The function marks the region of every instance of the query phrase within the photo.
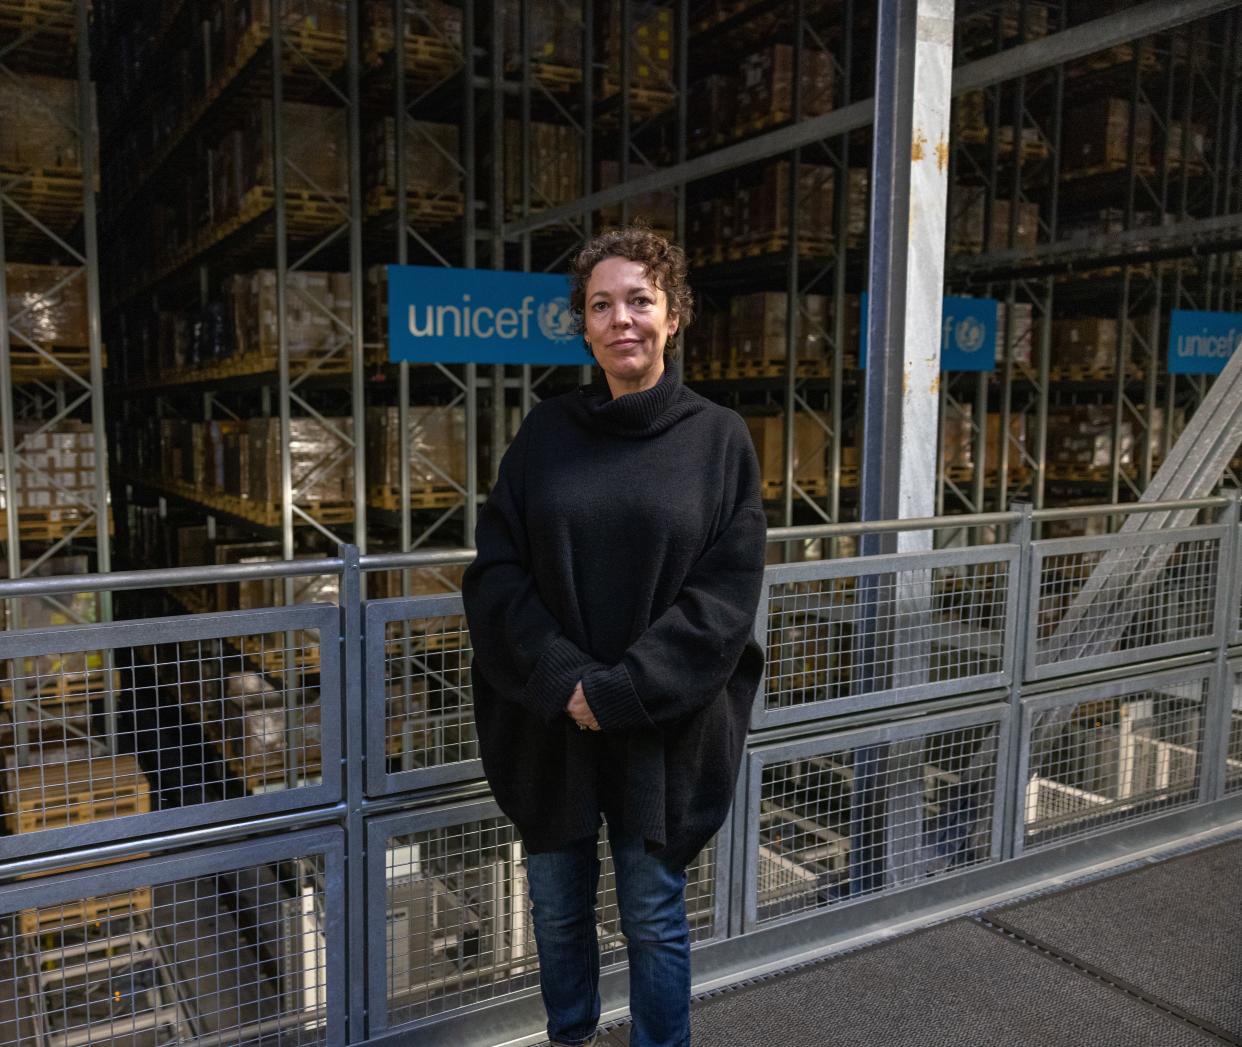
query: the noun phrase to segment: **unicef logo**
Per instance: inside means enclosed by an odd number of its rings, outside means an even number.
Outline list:
[[[956,323],[955,334],[957,346],[960,350],[966,353],[972,353],[977,351],[983,346],[986,336],[985,326],[973,317],[967,317]]]
[[[544,303],[538,308],[537,317],[539,328],[542,334],[551,341],[561,342],[570,341],[576,337],[574,319],[568,299],[564,297],[558,297]]]

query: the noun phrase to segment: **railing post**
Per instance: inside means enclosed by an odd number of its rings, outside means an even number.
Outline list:
[[[1229,645],[1238,621],[1238,588],[1235,581],[1242,566],[1242,551],[1239,547],[1239,490],[1227,489],[1222,493],[1229,500],[1220,518],[1225,528],[1218,570],[1218,583],[1216,608],[1219,640],[1216,653],[1216,665],[1205,710],[1203,764],[1200,775],[1201,802],[1210,802],[1224,796],[1231,717],[1233,682],[1228,658]]]
[[[343,562],[340,588],[342,664],[343,755],[344,795],[347,803],[346,824],[345,916],[349,978],[347,1043],[363,1043],[366,1037],[367,980],[381,973],[368,970],[365,891],[366,871],[365,827],[362,812],[365,783],[365,758],[362,583],[358,546],[342,543],[338,553]]]
[[[1012,859],[1018,852],[1024,821],[1023,804],[1025,785],[1025,769],[1021,760],[1022,736],[1021,696],[1026,666],[1028,645],[1034,642],[1035,624],[1029,618],[1031,585],[1038,584],[1032,575],[1033,506],[1028,503],[1014,503],[1010,508],[1021,515],[1011,535],[1011,542],[1019,547],[1016,610],[1017,620],[1012,631],[1014,648],[1012,655],[1012,675],[1009,691],[1010,704],[1008,766],[1007,780],[997,783],[1002,790],[1004,838],[1001,860]]]

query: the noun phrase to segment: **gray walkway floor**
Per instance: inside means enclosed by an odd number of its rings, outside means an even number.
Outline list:
[[[1171,1047],[1227,1043],[1242,1045],[1242,839],[1232,841],[952,922],[696,1000],[692,1012],[694,1047],[822,1047],[980,1047],[1024,1045],[1039,1047]],[[600,1047],[623,1047],[630,1041],[628,1024],[620,1024],[601,1037]]]

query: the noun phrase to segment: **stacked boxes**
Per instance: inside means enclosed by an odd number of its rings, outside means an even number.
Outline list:
[[[786,331],[788,298],[785,293],[759,293],[735,296],[731,301],[727,332],[728,342],[733,351],[732,363],[751,361],[762,362],[783,362],[786,358]],[[827,295],[811,294],[799,298],[801,311],[796,356],[797,361],[823,362],[826,358],[826,336],[828,321]]]
[[[1034,319],[1033,306],[1029,303],[1015,302],[1013,306],[1013,316],[1006,336],[1006,325],[1009,307],[1005,301],[998,302],[996,353],[996,364],[1003,365],[1006,351],[1010,352],[1015,363],[1031,366],[1034,340]]]
[[[582,190],[582,162],[580,134],[572,127],[533,121],[529,126],[530,172],[530,200],[532,212],[580,197]],[[507,119],[504,126],[504,195],[506,211],[513,213],[521,206],[523,185],[521,122]]]
[[[779,122],[793,118],[794,49],[789,44],[773,44],[745,58],[742,64],[736,117],[741,124],[754,123],[763,124]],[[801,117],[806,118],[826,113],[834,107],[834,73],[832,57],[828,52],[804,50],[801,83]]]
[[[631,220],[641,219],[654,229],[671,233],[676,223],[676,193],[670,189],[632,196],[628,202]],[[598,166],[596,189],[606,189],[620,183],[620,164],[615,161],[601,161]],[[614,205],[600,210],[600,221],[603,226],[620,225],[622,211],[620,205]],[[654,168],[644,164],[630,163],[628,177],[632,179],[653,172]]]
[[[289,274],[286,286],[285,335],[291,357],[316,356],[342,341],[343,335],[352,325],[352,294],[349,274],[295,271]],[[236,342],[240,352],[274,356],[278,346],[277,303],[277,273],[273,270],[261,270],[231,278],[228,288]]]
[[[603,96],[616,93],[621,79],[621,63],[622,3],[628,4],[630,38],[630,86],[667,91],[673,83],[674,73],[672,8],[645,0],[609,0],[603,13],[596,18],[604,33],[600,52],[607,68]]]
[[[314,418],[295,418],[290,420],[289,448],[292,478],[299,502],[328,503],[353,502],[353,460],[341,438],[330,430],[329,425],[347,438],[352,436],[352,418],[338,417],[321,420]],[[279,419],[250,419],[248,426],[249,498],[260,504],[279,505],[282,500],[280,477],[280,426]]]
[[[348,150],[347,111],[341,107],[318,106],[286,101],[283,105],[284,123],[285,190],[307,189],[325,193],[342,194],[348,192]],[[247,187],[273,185],[272,129],[273,107],[268,100],[248,108],[243,130],[245,147],[243,170]]]
[[[1081,368],[1085,370],[1113,372],[1115,368],[1118,339],[1116,318],[1087,317],[1055,320],[1053,324],[1050,360],[1050,366],[1058,368]]]
[[[954,189],[953,202],[950,218],[950,240],[954,251],[977,253],[984,249],[987,211],[987,190],[981,186],[957,185]],[[991,227],[987,234],[987,250],[1000,251],[1009,248],[1033,248],[1037,243],[1039,231],[1039,205],[1031,201],[1018,204],[1013,243],[1009,242],[1011,214],[1011,200],[995,199],[992,204]]]
[[[279,419],[259,418],[245,421],[190,422],[177,419],[158,420],[159,473],[168,482],[193,487],[200,494],[230,496],[262,506],[281,504],[280,482]],[[341,503],[353,500],[352,457],[344,441],[352,434],[352,418],[294,418],[290,420],[290,447],[293,481],[299,503]]]
[[[737,77],[725,74],[713,74],[689,85],[687,96],[687,138],[690,149],[703,148],[726,140],[735,134],[738,110],[739,82]]]
[[[85,273],[82,269],[10,263],[5,266],[5,278],[8,322],[17,337],[11,336],[13,349],[19,351],[28,348],[28,341],[43,346],[87,347],[88,333]]]
[[[50,430],[40,432],[41,423],[18,421],[14,423],[14,436],[20,451],[17,473],[12,483],[0,471],[0,509],[6,508],[8,497],[14,497],[20,510],[35,509],[46,511],[51,520],[75,520],[89,514],[95,502],[96,457],[93,432],[89,424],[69,419],[58,421]]]
[[[440,0],[404,0],[404,33],[407,47],[419,38],[428,38],[448,46],[458,53],[462,48],[462,13],[460,8]],[[393,50],[394,38],[393,0],[365,0],[362,11],[364,47],[366,53],[374,59]]]
[[[11,76],[0,77],[0,125],[5,131],[0,137],[0,163],[28,168],[45,169],[54,168],[80,170],[81,162],[78,137],[76,133],[77,80],[23,73],[19,79]]]
[[[558,0],[527,0],[529,57],[532,62],[575,68],[580,67],[582,60],[582,24],[569,16],[566,7]],[[521,12],[519,3],[504,4],[504,60],[506,69],[512,71],[519,67],[522,61],[521,34]]]
[[[790,208],[790,167],[788,161],[781,161],[764,168],[761,180],[756,186],[742,189],[738,195],[738,237],[752,241],[788,236]],[[800,239],[825,239],[833,235],[834,169],[827,167],[800,163],[798,171],[797,190],[799,233]]]
[[[462,407],[410,406],[406,442],[410,449],[410,483],[413,488],[443,487],[455,484],[463,488],[466,481],[466,415]],[[398,407],[370,407],[367,412],[367,475],[370,487],[398,488],[400,484],[400,428]]]
[[[795,418],[795,450],[794,481],[809,491],[821,491],[827,488],[826,449],[827,439],[824,426],[821,421],[801,411]],[[784,418],[777,416],[747,416],[745,420],[755,446],[761,470],[761,481],[765,497],[774,497],[784,483],[783,447]]]
[[[1100,469],[1110,467],[1112,460],[1114,409],[1106,405],[1077,405],[1065,411],[1049,412],[1046,451],[1048,466],[1054,469]],[[1128,466],[1133,463],[1134,447],[1133,428],[1128,419],[1122,419],[1119,465]]]
[[[1066,107],[1062,136],[1061,170],[1067,176],[1124,168],[1129,162],[1130,101],[1123,98],[1096,98]],[[1142,167],[1150,166],[1152,146],[1152,116],[1150,108],[1142,105],[1135,118],[1135,162]]]
[[[459,155],[459,127],[453,124],[406,120],[406,172],[407,192],[434,196],[460,192],[460,174],[456,162]],[[387,117],[372,126],[368,132],[366,176],[368,187],[380,186],[394,193],[397,187],[396,120],[392,117]]]
[[[1169,122],[1166,132],[1163,136],[1163,145],[1166,165],[1171,169],[1180,168],[1183,163],[1183,150],[1186,169],[1190,171],[1202,170],[1206,164],[1210,143],[1207,130],[1203,125],[1196,123],[1189,124],[1189,135],[1185,130],[1187,126],[1182,121],[1174,120]]]

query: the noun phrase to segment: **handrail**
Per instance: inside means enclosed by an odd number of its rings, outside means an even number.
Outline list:
[[[287,561],[273,560],[252,563],[165,568],[0,580],[0,600],[71,593],[169,588],[205,583],[279,579],[341,573],[345,566],[342,557],[322,557]],[[766,541],[771,543],[868,534],[1017,524],[1022,515],[1016,511],[893,520],[823,524],[768,528]],[[1053,521],[1103,515],[1123,515],[1184,509],[1220,509],[1229,504],[1226,497],[1216,496],[1195,499],[1082,506],[1036,510],[1031,515],[1035,521]],[[358,559],[362,571],[414,569],[470,563],[476,553],[470,547],[367,554]]]

